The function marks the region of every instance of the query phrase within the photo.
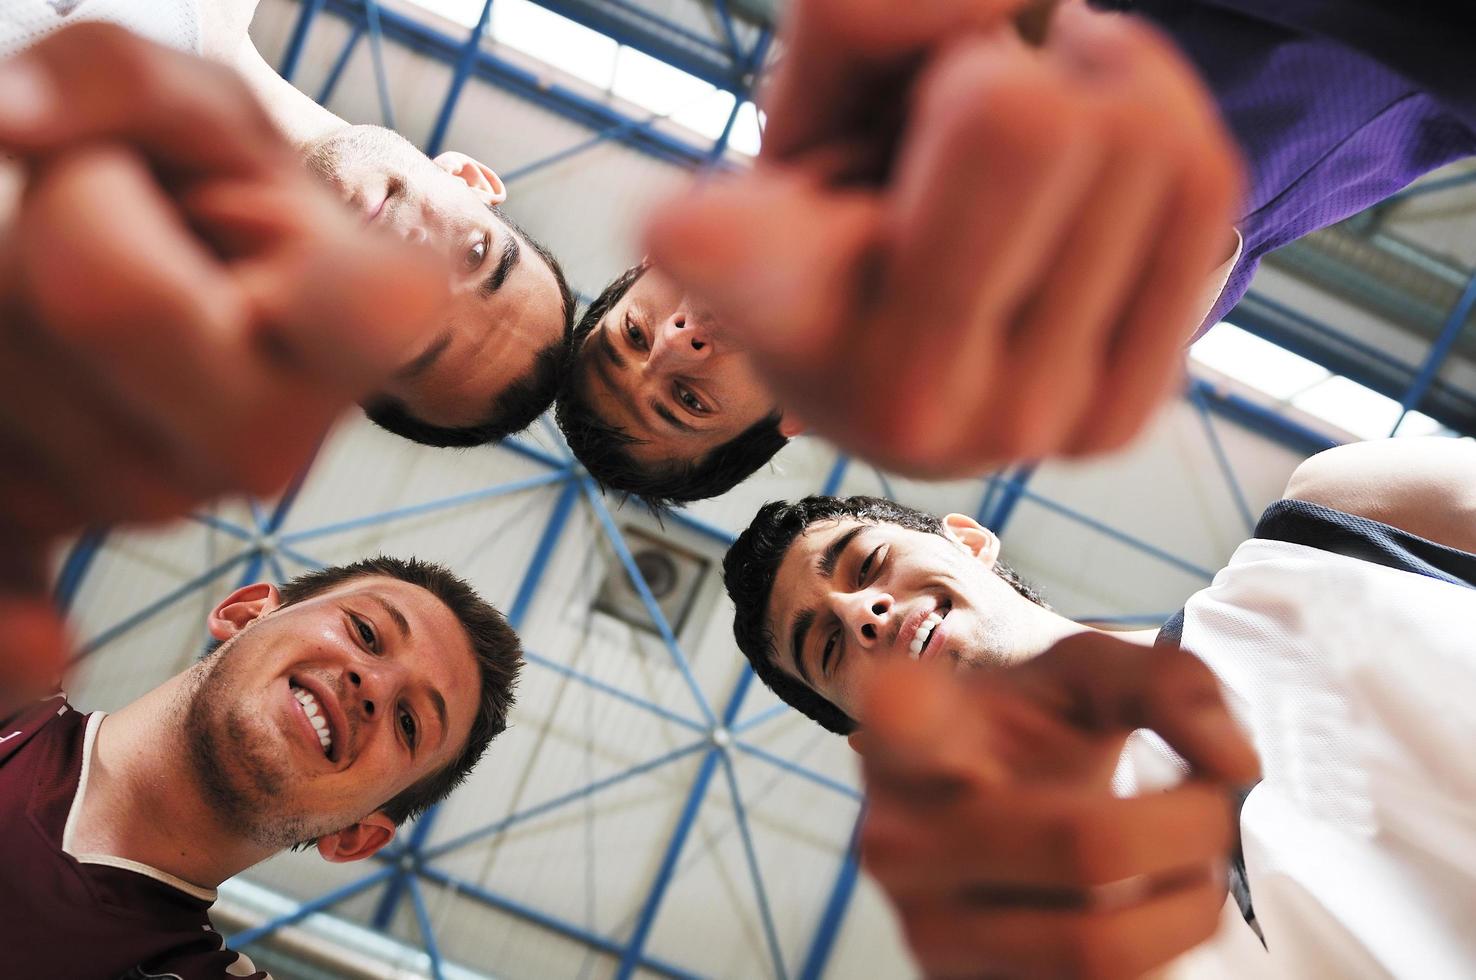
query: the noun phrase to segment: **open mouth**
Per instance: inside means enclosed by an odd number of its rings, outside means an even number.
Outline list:
[[[303,713],[316,734],[324,755],[330,762],[336,762],[335,747],[332,730],[326,711],[315,694],[289,679],[289,687],[294,698],[299,704]]]
[[[941,624],[951,609],[951,602],[944,598],[935,609],[925,617],[923,621],[917,628],[909,646],[909,657],[914,660],[919,660],[928,648],[936,632],[937,627]]]

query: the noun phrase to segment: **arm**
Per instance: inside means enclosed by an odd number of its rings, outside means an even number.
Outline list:
[[[337,130],[347,128],[350,124],[322,106],[279,75],[264,59],[249,36],[243,34],[234,52],[221,60],[237,70],[283,134],[299,148]]]
[[[444,294],[444,279],[421,253],[363,229],[309,174],[232,70],[145,41],[116,27],[86,23],[58,32],[0,66],[22,98],[0,99],[0,153],[12,154],[24,169],[25,185],[14,219],[0,230],[0,542],[0,688],[29,685],[59,669],[64,643],[44,587],[41,557],[50,543],[85,527],[178,517],[203,500],[231,492],[273,493],[309,460],[323,432],[340,413],[388,375],[431,320]]]
[[[645,238],[653,262],[707,302],[746,343],[784,408],[848,451],[915,477],[961,476],[1007,460],[1098,452],[1122,446],[1179,385],[1184,345],[1216,298],[1204,286],[1231,254],[1241,163],[1207,88],[1173,45],[1132,17],[1100,15],[1070,3],[1060,11],[1042,48],[1027,47],[1004,26],[1019,0],[938,0],[897,18],[894,3],[877,0],[802,0],[794,4],[767,101],[768,123],[757,170],[726,182],[711,182],[655,213]]]
[[[1396,527],[1432,541],[1467,552],[1476,552],[1476,443],[1448,438],[1423,438],[1354,443],[1323,452],[1302,463],[1292,475],[1284,496],[1310,502]]]

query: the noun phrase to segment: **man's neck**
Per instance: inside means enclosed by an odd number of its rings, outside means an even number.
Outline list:
[[[1088,631],[1108,634],[1119,640],[1136,645],[1151,646],[1157,640],[1158,628],[1130,630],[1111,629],[1077,622],[1039,605],[1029,603],[1028,608],[1024,608],[1016,627],[1019,632],[1016,642],[1016,648],[1028,652],[1026,659],[1043,653],[1059,642],[1073,635]]]
[[[200,4],[202,36],[202,52],[208,59],[227,65],[239,73],[281,131],[295,144],[301,148],[348,124],[280,77],[259,53],[249,34],[249,26],[257,9],[257,0],[213,0]]]
[[[85,790],[68,845],[75,855],[105,855],[138,862],[200,887],[213,888],[222,881],[270,856],[275,850],[244,840],[222,823],[204,795],[184,743],[184,696],[193,682],[192,671],[175,677],[104,720],[95,737]]]
[[[304,149],[331,133],[349,127],[348,123],[325,108],[280,76],[262,57],[248,36],[243,36],[239,47],[228,63],[240,73],[279,129],[298,149]]]

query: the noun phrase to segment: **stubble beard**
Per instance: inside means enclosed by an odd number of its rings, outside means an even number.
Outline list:
[[[313,827],[303,815],[280,812],[291,797],[289,788],[290,774],[283,754],[267,750],[260,718],[245,710],[236,697],[238,690],[232,683],[237,636],[193,669],[193,682],[181,693],[184,741],[199,790],[226,832],[273,850],[296,846],[334,830]]]
[[[357,185],[372,175],[379,180],[391,177],[413,183],[426,178],[433,165],[415,146],[393,131],[374,126],[360,125],[330,133],[303,148],[303,159],[310,172],[340,191],[351,185]]]

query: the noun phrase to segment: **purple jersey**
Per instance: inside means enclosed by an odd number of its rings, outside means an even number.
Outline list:
[[[79,714],[59,694],[0,723],[0,915],[0,973],[7,977],[108,978],[176,977],[180,980],[270,980],[247,959],[226,949],[207,916],[215,894],[138,863],[89,854],[81,862],[62,846],[72,812],[85,791],[87,758],[103,714]]]
[[[1476,154],[1476,75],[1471,62],[1476,13],[1422,0],[1397,4],[1389,0],[1102,0],[1097,5],[1140,15],[1168,34],[1195,65],[1214,94],[1226,122],[1247,157],[1252,182],[1245,212],[1238,224],[1244,240],[1241,256],[1204,326],[1214,325],[1240,300],[1265,253],[1364,210],[1437,167]]]

